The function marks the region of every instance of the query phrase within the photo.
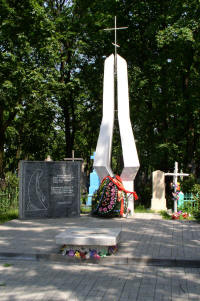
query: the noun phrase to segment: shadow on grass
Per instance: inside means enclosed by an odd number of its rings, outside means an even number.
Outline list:
[[[18,209],[11,209],[6,212],[0,212],[0,224],[2,224],[6,222],[11,220],[19,218],[18,217]]]

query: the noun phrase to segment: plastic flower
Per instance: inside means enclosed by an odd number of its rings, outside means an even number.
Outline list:
[[[68,254],[68,256],[73,257],[74,257],[75,252],[73,251],[75,250],[70,250]]]
[[[76,251],[74,255],[74,257],[80,258],[81,256],[80,257],[80,252],[78,251]]]

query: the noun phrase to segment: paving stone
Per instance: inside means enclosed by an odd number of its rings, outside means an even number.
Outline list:
[[[5,282],[6,286],[0,286],[0,301],[7,301],[48,301],[74,301],[90,300],[137,301],[148,300],[163,301],[186,300],[200,300],[200,268],[161,267],[157,266],[142,265],[137,261],[130,265],[107,263],[107,266],[99,265],[83,264],[79,265],[47,261],[36,262],[26,261],[5,260],[0,262],[0,284]],[[197,242],[200,238],[199,225],[186,223],[176,223],[172,221],[137,219],[124,219],[103,220],[83,217],[76,219],[62,219],[29,221],[13,221],[1,226],[1,235],[0,252],[7,250],[14,250],[21,253],[24,247],[26,253],[32,254],[44,250],[48,253],[54,252],[54,237],[62,228],[68,224],[75,229],[77,225],[84,227],[95,227],[122,228],[122,240],[125,245],[117,252],[124,256],[136,256],[135,251],[140,257],[154,256],[158,255],[158,250],[165,256],[171,248],[174,252],[174,258],[195,259],[200,256]],[[3,263],[12,263],[10,267],[4,267]],[[187,234],[187,240],[183,239],[185,230]],[[155,243],[156,252],[151,251]],[[146,296],[146,292],[151,291],[150,295]],[[168,248],[164,250],[165,243]],[[124,254],[125,249],[128,253]],[[184,252],[180,251],[181,247]]]

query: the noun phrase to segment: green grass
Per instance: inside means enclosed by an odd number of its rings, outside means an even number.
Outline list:
[[[168,214],[168,212],[164,210],[163,210],[159,212],[161,215],[163,219],[170,220],[172,219],[170,214]]]
[[[137,205],[134,209],[134,212],[137,213],[155,213],[155,211],[150,209],[145,208],[144,205],[139,205],[141,204]]]
[[[13,264],[6,263],[2,265],[4,266],[2,267],[11,267],[12,265]]]
[[[91,206],[87,206],[81,205],[80,210],[81,213],[84,214],[90,213],[92,209]]]
[[[18,217],[18,209],[11,209],[6,212],[0,212],[0,224],[2,224],[8,221],[13,219],[17,219]]]

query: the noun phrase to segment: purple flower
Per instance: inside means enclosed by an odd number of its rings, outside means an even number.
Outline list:
[[[106,212],[107,212],[107,208],[103,208],[103,211]]]
[[[109,204],[108,209],[112,209],[112,205],[110,205]]]
[[[99,209],[100,213],[103,209],[101,206]]]
[[[68,256],[73,257],[75,253],[74,250],[69,250]]]

